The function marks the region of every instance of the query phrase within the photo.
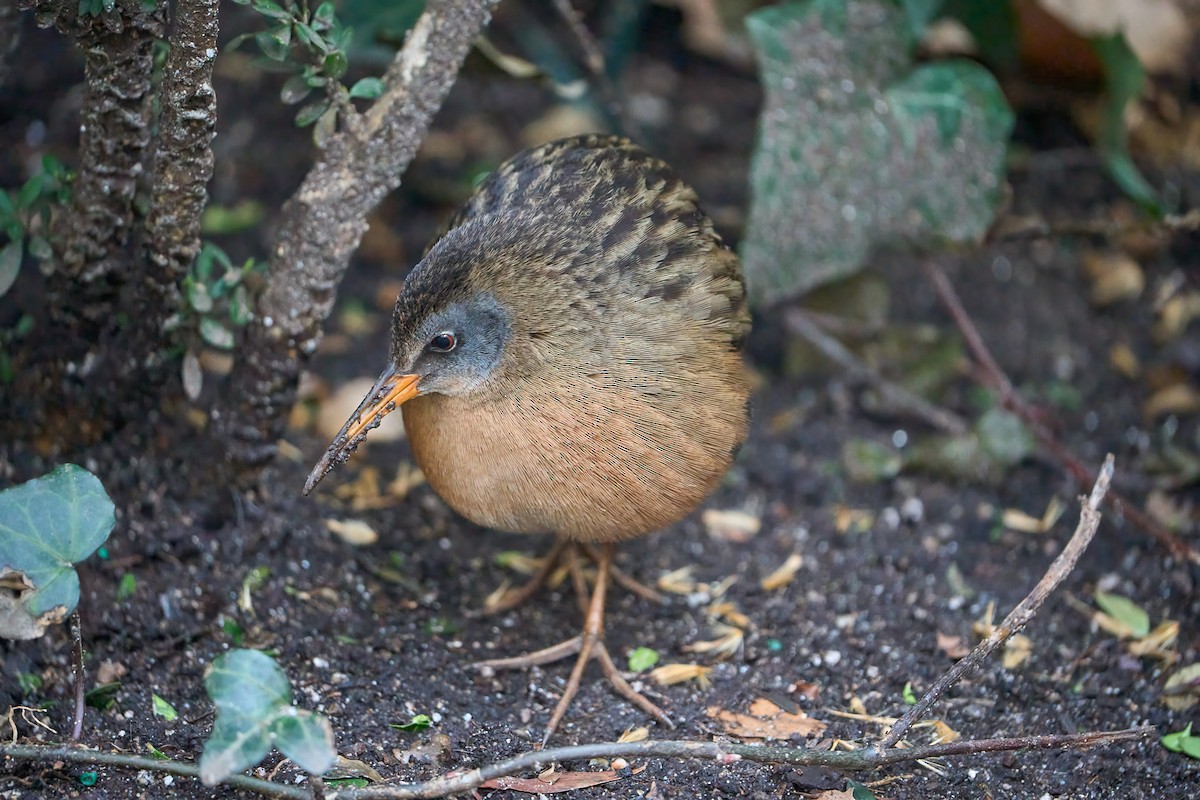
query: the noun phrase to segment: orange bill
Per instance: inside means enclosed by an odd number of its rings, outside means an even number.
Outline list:
[[[345,462],[349,456],[365,438],[368,432],[379,425],[382,418],[407,401],[420,394],[419,384],[420,376],[415,374],[397,374],[392,365],[384,372],[332,442],[326,452],[309,475],[304,488],[306,496],[336,464]]]

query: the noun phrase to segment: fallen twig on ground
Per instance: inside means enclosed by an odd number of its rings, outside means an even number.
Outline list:
[[[1093,476],[1083,462],[1069,450],[1044,421],[1042,413],[1023,398],[994,358],[964,307],[954,287],[939,264],[934,259],[925,259],[921,265],[924,273],[963,336],[969,350],[983,370],[988,382],[997,393],[1000,404],[1006,409],[1017,415],[1030,429],[1043,447],[1081,484],[1086,485],[1093,480]],[[1137,526],[1157,540],[1176,558],[1200,565],[1200,553],[1191,548],[1114,488],[1106,496],[1107,502]]]

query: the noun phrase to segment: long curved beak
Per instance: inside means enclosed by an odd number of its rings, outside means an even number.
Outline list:
[[[345,462],[370,431],[379,425],[382,418],[407,401],[420,394],[419,382],[420,376],[416,374],[397,374],[394,365],[390,365],[381,375],[365,398],[342,428],[308,477],[303,492],[307,496],[336,464]]]

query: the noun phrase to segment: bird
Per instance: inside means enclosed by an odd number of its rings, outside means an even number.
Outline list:
[[[613,580],[649,596],[655,595],[612,564],[616,544],[668,527],[690,514],[720,482],[748,434],[750,390],[741,352],[751,325],[741,264],[701,208],[697,194],[669,165],[625,137],[589,134],[549,142],[514,155],[490,175],[443,228],[408,275],[395,303],[386,368],[311,472],[303,492],[307,495],[336,464],[344,462],[386,414],[400,407],[413,456],[433,490],[460,515],[486,529],[557,537],[534,580],[492,604],[491,611],[510,609],[532,596],[560,561],[568,565],[584,621],[580,636],[524,656],[480,662],[482,668],[526,667],[576,656],[576,661],[541,743],[548,742],[577,693],[586,665],[596,659],[614,690],[670,728],[670,716],[624,680],[604,644],[606,588]],[[595,578],[590,591],[579,560],[595,560]]]

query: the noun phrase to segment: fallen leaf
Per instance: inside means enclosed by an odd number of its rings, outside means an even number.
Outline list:
[[[1127,343],[1117,343],[1110,348],[1109,357],[1110,363],[1114,369],[1126,378],[1135,379],[1139,376],[1141,369],[1140,361]]]
[[[786,740],[794,736],[808,737],[819,734],[827,727],[824,722],[810,718],[802,712],[796,713],[787,713],[766,698],[758,698],[751,705],[748,714],[742,714],[716,706],[709,707],[706,712],[708,716],[721,724],[727,734],[741,738]]]
[[[961,734],[952,728],[944,720],[931,720],[928,724],[933,730],[933,735],[931,741],[935,744],[952,742],[961,738]]]
[[[619,743],[629,743],[648,740],[649,732],[647,727],[643,727],[630,728],[626,729],[617,740]]]
[[[1162,691],[1163,701],[1170,710],[1181,711],[1190,708],[1200,701],[1200,663],[1193,663],[1180,668],[1167,679]]]
[[[355,519],[347,520],[326,519],[325,523],[327,528],[345,542],[352,545],[359,546],[374,544],[378,539],[378,533],[364,521]]]
[[[618,772],[614,770],[608,770],[580,772],[554,772],[551,781],[544,781],[541,776],[534,778],[504,777],[489,780],[480,784],[480,788],[507,790],[530,794],[549,794],[566,792],[612,782],[644,771],[647,767],[643,765],[626,772]]]
[[[693,578],[694,566],[685,566],[664,574],[657,580],[657,586],[660,590],[674,594],[685,595],[691,594],[696,591],[697,583]]]
[[[323,777],[327,779],[334,779],[360,777],[375,783],[381,783],[385,780],[380,773],[364,761],[344,757],[338,755],[334,765]]]
[[[1120,301],[1134,299],[1140,296],[1145,287],[1145,279],[1143,270],[1132,258],[1123,253],[1114,251],[1098,252],[1085,252],[1081,257],[1081,264],[1091,283],[1090,300],[1095,306],[1104,307]]]
[[[797,573],[804,563],[801,555],[793,552],[781,565],[760,581],[761,588],[765,591],[773,591],[781,588],[791,583]]]
[[[739,628],[721,623],[717,623],[712,626],[719,635],[715,639],[696,642],[682,647],[682,651],[696,653],[712,653],[722,658],[730,657],[740,649],[744,642],[744,631]]]
[[[868,510],[860,509],[853,509],[837,503],[834,507],[834,519],[836,531],[841,534],[852,533],[861,533],[870,529],[874,523],[874,514]]]
[[[1050,500],[1042,516],[1038,519],[1018,509],[1006,509],[1001,516],[1005,528],[1022,533],[1042,534],[1051,530],[1064,512],[1067,507],[1054,495]]]
[[[1130,654],[1141,657],[1147,656],[1156,658],[1168,662],[1173,662],[1179,657],[1174,648],[1180,631],[1180,622],[1167,620],[1161,623],[1145,635],[1129,643],[1128,648]]]
[[[1163,388],[1156,392],[1147,399],[1143,405],[1142,412],[1144,417],[1151,420],[1167,414],[1191,414],[1200,411],[1200,391],[1188,383],[1180,382]]]
[[[651,679],[660,685],[665,686],[681,683],[691,680],[696,680],[702,688],[707,688],[711,683],[709,676],[711,668],[706,666],[694,664],[673,663],[658,667],[649,673]]]
[[[1022,634],[1015,634],[1006,642],[1002,662],[1005,670],[1013,670],[1022,665],[1032,654],[1032,639]]]
[[[708,509],[703,512],[702,519],[708,533],[713,538],[741,544],[749,541],[761,530],[761,521],[759,517],[742,510],[722,510]]]
[[[743,630],[749,628],[751,623],[749,618],[737,609],[736,603],[730,601],[722,601],[711,604],[707,609],[708,615],[714,619],[718,619]]]
[[[961,637],[944,634],[939,631],[936,634],[937,646],[947,657],[957,660],[962,658],[970,652],[970,648],[968,648]]]

